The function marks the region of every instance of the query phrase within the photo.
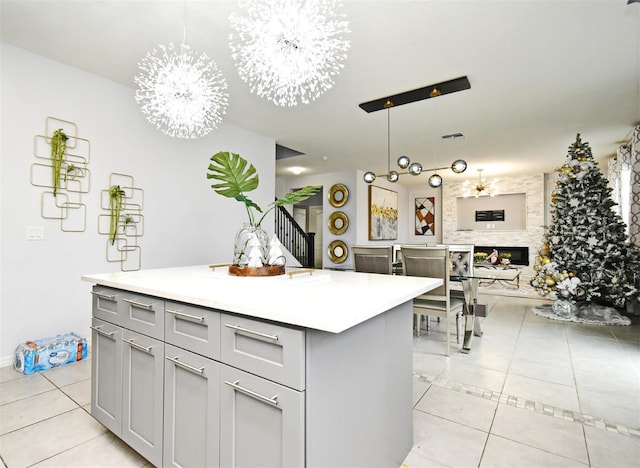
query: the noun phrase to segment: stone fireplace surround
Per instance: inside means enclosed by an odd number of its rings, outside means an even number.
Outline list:
[[[499,193],[503,194],[516,193],[526,193],[526,229],[522,230],[501,231],[497,229],[467,231],[458,231],[457,212],[456,202],[458,197],[462,197],[462,182],[444,182],[442,192],[442,228],[443,244],[471,244],[488,247],[497,246],[528,247],[528,265],[522,265],[521,284],[521,288],[530,288],[529,281],[533,276],[533,261],[541,246],[543,239],[545,220],[545,177],[543,173],[510,177],[499,180]]]

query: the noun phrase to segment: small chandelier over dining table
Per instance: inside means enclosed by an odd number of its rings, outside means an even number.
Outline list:
[[[391,158],[390,139],[390,108],[394,106],[391,103],[387,108],[387,174],[375,174],[374,172],[368,171],[364,174],[363,179],[367,184],[373,183],[377,177],[385,176],[388,182],[395,183],[399,180],[401,175],[407,175],[417,176],[425,172],[433,172],[428,181],[429,186],[433,188],[437,188],[441,186],[443,182],[442,177],[436,172],[440,170],[450,169],[455,173],[461,173],[465,171],[467,167],[466,161],[459,159],[455,160],[450,166],[423,169],[422,164],[415,162],[412,163],[409,157],[405,155],[400,156],[396,162],[398,166],[404,172],[399,172],[395,170],[391,170],[390,162]]]
[[[365,172],[363,179],[365,183],[371,184],[379,177],[385,176],[387,181],[397,183],[401,175],[409,174],[416,177],[424,172],[433,172],[428,181],[429,187],[436,188],[442,186],[443,180],[437,171],[451,169],[455,174],[463,173],[467,167],[467,163],[462,159],[457,159],[449,166],[424,169],[421,163],[413,162],[405,154],[397,159],[398,168],[403,171],[391,170],[390,125],[390,109],[395,106],[437,97],[471,88],[468,77],[464,76],[458,78],[430,85],[409,91],[359,104],[359,107],[369,113],[383,109],[387,109],[387,174],[376,174],[371,171]]]

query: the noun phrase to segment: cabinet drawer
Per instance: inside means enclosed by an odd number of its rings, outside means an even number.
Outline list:
[[[210,358],[219,360],[220,356],[220,313],[217,311],[179,303],[166,301],[165,306],[165,342],[181,347]]]
[[[122,317],[122,326],[134,331],[150,336],[157,339],[164,340],[164,301],[158,298],[141,294],[137,294],[125,291],[122,291],[118,298],[118,304],[119,312]]]
[[[220,414],[220,467],[255,467],[259,466],[298,467],[305,466],[305,431],[304,392],[300,392],[273,382],[225,365],[221,365]]]
[[[123,292],[120,290],[97,285],[92,288],[92,316],[117,325],[123,325],[122,310],[118,308],[118,298]]]
[[[225,363],[301,391],[305,388],[304,375],[305,345],[305,334],[303,330],[285,327],[280,325],[226,314],[221,314],[221,361]]]

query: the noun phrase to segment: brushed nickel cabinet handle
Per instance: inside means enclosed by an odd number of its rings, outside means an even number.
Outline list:
[[[229,323],[225,324],[226,327],[234,330],[246,333],[251,334],[272,340],[276,341],[280,340],[279,339],[277,335],[271,335],[245,328],[238,325],[228,324]]]
[[[239,380],[234,381],[236,382],[224,381],[224,383],[238,391],[244,394],[259,400],[260,401],[264,402],[273,406],[278,406],[277,394],[270,398],[239,385]]]
[[[178,356],[174,357],[166,356],[166,360],[167,360],[184,369],[197,374],[202,375],[204,374],[204,369],[206,368],[202,367],[198,368],[185,363],[180,361]]]
[[[179,317],[185,318],[196,321],[201,322],[201,323],[205,321],[205,317],[203,316],[198,316],[190,314],[185,313],[177,310],[165,309],[165,312],[172,314]]]
[[[111,338],[113,338],[114,333],[115,335],[115,331],[113,332],[106,332],[102,330],[101,329],[102,326],[101,325],[99,326],[90,326],[91,329],[95,331],[99,334],[106,337]]]
[[[99,291],[92,291],[91,294],[99,298],[107,300],[114,301],[116,300],[116,296],[114,295],[109,295]]]
[[[145,347],[133,341],[133,339],[124,339],[123,337],[123,341],[127,343],[132,347],[139,350],[149,354],[151,354],[152,348],[152,346]]]
[[[147,304],[136,301],[132,299],[123,298],[123,302],[124,301],[134,306],[147,309],[148,310],[152,310],[153,308],[153,304]]]

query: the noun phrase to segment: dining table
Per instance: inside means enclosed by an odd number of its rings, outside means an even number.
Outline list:
[[[483,333],[481,327],[477,313],[478,307],[478,290],[481,281],[496,281],[519,282],[520,269],[515,267],[480,267],[476,266],[470,273],[463,275],[454,275],[450,277],[450,281],[457,281],[461,282],[466,306],[464,309],[465,321],[464,320],[465,327],[462,350],[463,353],[470,353],[472,341],[473,336],[481,337]]]

